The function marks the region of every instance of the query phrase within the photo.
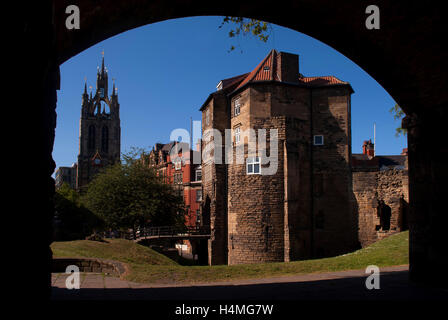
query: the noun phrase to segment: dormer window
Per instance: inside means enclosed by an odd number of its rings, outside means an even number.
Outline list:
[[[268,66],[264,66],[263,70],[265,71],[269,71],[270,69],[270,67]]]
[[[315,135],[314,138],[313,144],[316,145],[323,145],[324,143],[324,139],[323,135]]]

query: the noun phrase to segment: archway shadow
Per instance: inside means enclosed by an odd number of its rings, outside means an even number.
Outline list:
[[[414,285],[408,279],[408,271],[381,273],[380,289],[367,290],[365,285],[366,277],[350,277],[339,279],[299,282],[234,285],[229,285],[225,283],[218,285],[181,287],[177,286],[158,288],[142,288],[94,289],[82,288],[78,290],[70,290],[52,287],[52,300],[168,300],[172,301],[215,300],[241,300],[306,301],[393,301],[416,300],[448,300],[448,290]]]

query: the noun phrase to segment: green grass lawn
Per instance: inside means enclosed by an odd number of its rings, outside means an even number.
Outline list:
[[[339,271],[346,270],[363,269],[372,264],[379,267],[408,264],[408,244],[409,232],[403,232],[387,238],[363,249],[337,257],[289,262],[240,265],[228,266],[182,266],[149,248],[136,244],[131,241],[118,239],[109,239],[105,242],[90,241],[84,240],[64,242],[54,242],[51,246],[55,257],[93,257],[120,261],[128,264],[130,271],[125,279],[137,282],[164,283],[183,282],[188,283],[197,282],[220,281],[239,279],[259,278],[310,273]]]

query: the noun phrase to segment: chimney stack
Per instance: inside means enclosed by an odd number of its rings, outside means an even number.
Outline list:
[[[374,145],[371,141],[371,139],[367,140],[369,141],[364,141],[362,146],[363,154],[367,155],[369,159],[371,159],[375,156],[374,151]]]
[[[299,55],[283,52],[278,53],[278,68],[277,72],[281,82],[298,83],[299,81]]]

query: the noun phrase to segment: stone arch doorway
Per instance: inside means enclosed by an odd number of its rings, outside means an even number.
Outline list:
[[[21,52],[21,68],[35,71],[22,81],[28,93],[23,99],[22,104],[34,106],[22,118],[31,124],[24,129],[27,136],[31,137],[29,153],[37,158],[32,179],[28,175],[23,179],[36,188],[34,208],[39,208],[40,215],[27,214],[30,227],[29,232],[36,239],[32,245],[36,253],[45,258],[35,278],[36,288],[49,288],[48,276],[49,272],[52,206],[51,197],[54,191],[54,182],[51,177],[54,170],[54,163],[51,156],[56,120],[56,91],[59,87],[59,64],[96,43],[124,31],[153,22],[174,18],[205,15],[226,15],[254,17],[302,32],[329,45],[359,65],[385,88],[403,108],[407,115],[403,123],[408,129],[410,188],[409,220],[410,234],[410,279],[431,282],[447,281],[430,269],[432,265],[444,270],[448,265],[442,227],[447,225],[443,207],[443,178],[447,176],[446,162],[448,151],[445,147],[443,125],[448,119],[446,108],[448,102],[447,81],[445,74],[448,59],[442,54],[442,33],[446,32],[446,24],[439,13],[443,11],[435,3],[428,7],[420,3],[412,4],[406,1],[376,1],[381,11],[381,30],[366,30],[365,25],[365,3],[353,0],[342,3],[323,0],[310,1],[302,0],[281,1],[274,4],[260,2],[253,6],[232,0],[221,3],[219,9],[213,2],[199,3],[177,0],[172,2],[139,0],[118,2],[110,0],[95,1],[81,0],[77,1],[81,14],[81,30],[68,30],[64,27],[66,2],[48,0],[31,4],[24,8],[21,39],[27,49]]]
[[[391,207],[381,200],[378,207],[378,214],[380,221],[380,225],[377,227],[379,227],[381,231],[388,231],[390,230],[391,218]]]

